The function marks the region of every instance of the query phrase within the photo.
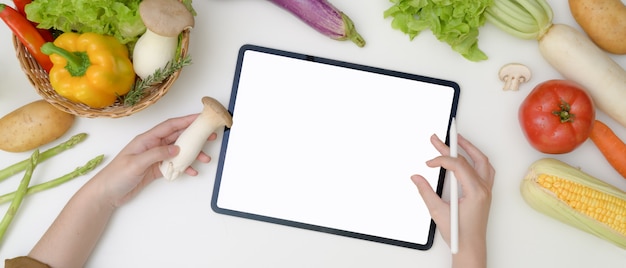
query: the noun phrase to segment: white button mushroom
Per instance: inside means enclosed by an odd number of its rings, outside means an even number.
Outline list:
[[[191,29],[195,23],[193,15],[182,3],[177,0],[143,0],[139,5],[139,13],[143,22],[146,27],[146,31],[138,40],[133,50],[133,64],[135,72],[141,79],[144,79],[156,71],[165,67],[167,63],[173,60],[178,43],[178,37],[181,32],[187,29]]]
[[[503,90],[512,90],[516,91],[519,89],[519,85],[528,81],[531,77],[531,73],[530,69],[526,66],[522,64],[516,63],[505,64],[499,71],[499,76],[500,80],[505,82],[504,87],[503,85]]]
[[[228,127],[232,127],[232,117],[226,108],[216,100],[210,97],[203,97],[202,100],[204,107],[201,113],[188,128],[184,130],[174,144],[178,146],[180,150],[177,156],[162,162],[159,168],[164,177],[169,180],[173,180],[183,173],[194,161],[202,149],[209,136],[219,128],[224,126]]]

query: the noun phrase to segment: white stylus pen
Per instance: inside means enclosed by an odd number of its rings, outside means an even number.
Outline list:
[[[450,227],[450,246],[452,254],[456,254],[458,251],[458,244],[459,222],[458,199],[458,183],[453,171],[451,172],[449,178],[450,176],[450,218],[451,222]],[[455,116],[452,119],[450,130],[450,157],[458,157],[458,136]]]

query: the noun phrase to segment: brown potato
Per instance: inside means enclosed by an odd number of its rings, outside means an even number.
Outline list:
[[[38,100],[23,106],[0,118],[0,150],[11,152],[22,152],[30,150],[55,140],[62,136],[74,124],[75,116],[62,111],[56,108],[44,100]]]
[[[569,0],[570,10],[574,18],[581,27],[595,44],[606,51],[615,54],[626,54],[626,5],[620,0]]]

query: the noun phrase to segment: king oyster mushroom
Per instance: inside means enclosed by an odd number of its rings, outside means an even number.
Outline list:
[[[146,31],[138,40],[133,51],[133,64],[135,72],[142,80],[151,75],[157,70],[164,68],[169,61],[173,60],[178,43],[178,37],[181,32],[194,26],[194,18],[191,12],[182,3],[177,0],[142,0],[139,6],[139,13],[143,22],[146,27]]]

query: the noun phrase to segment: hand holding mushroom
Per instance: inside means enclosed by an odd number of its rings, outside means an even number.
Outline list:
[[[192,13],[185,6],[185,5],[177,0],[142,0],[139,6],[139,12],[142,20],[146,28],[146,32],[140,37],[135,45],[133,52],[133,65],[136,73],[142,80],[153,74],[156,70],[165,68],[166,64],[174,59],[175,54],[178,43],[178,37],[181,32],[194,26],[195,21]]]
[[[194,121],[178,138],[175,143],[179,147],[180,151],[177,156],[162,162],[160,166],[160,170],[164,177],[169,180],[173,180],[183,173],[193,163],[209,136],[219,128],[224,126],[231,127],[232,123],[232,118],[227,109],[216,100],[210,97],[203,97],[202,100],[204,107],[202,112]]]

